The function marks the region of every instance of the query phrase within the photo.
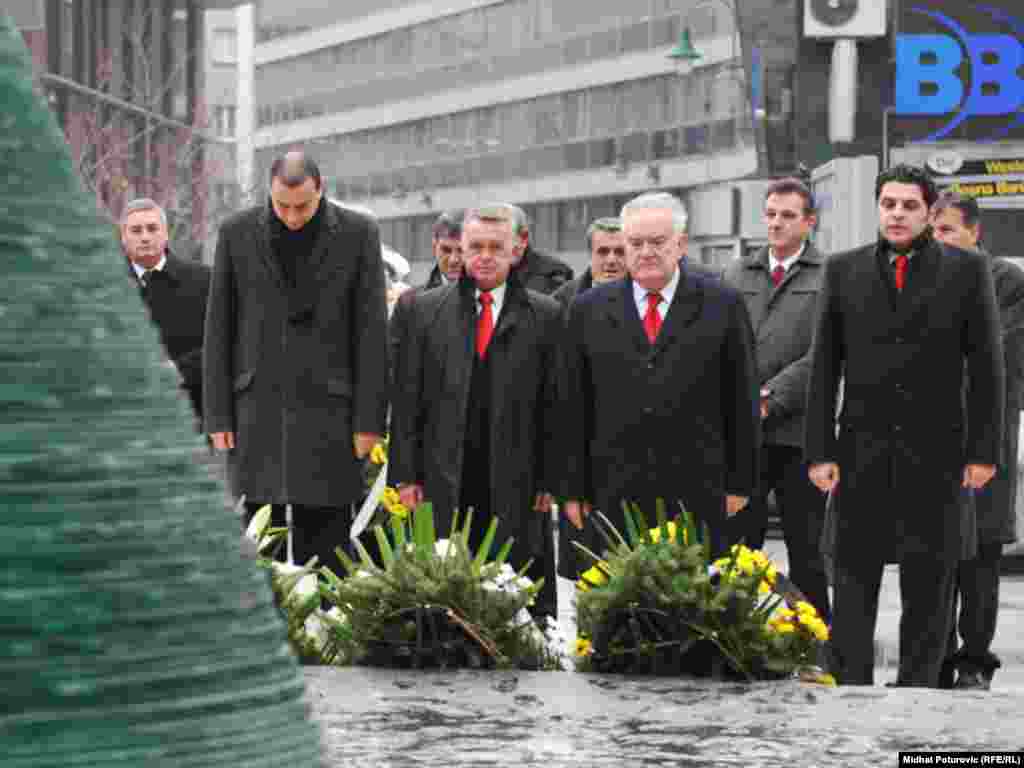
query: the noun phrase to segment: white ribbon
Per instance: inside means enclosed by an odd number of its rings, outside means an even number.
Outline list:
[[[350,539],[355,540],[366,528],[379,504],[386,485],[387,461],[381,467],[376,479],[366,499],[352,524],[350,531]]]

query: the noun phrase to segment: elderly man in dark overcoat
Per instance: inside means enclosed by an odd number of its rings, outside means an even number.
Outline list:
[[[284,524],[285,505],[292,505],[294,558],[302,564],[315,554],[325,566],[340,568],[333,548],[348,543],[352,503],[365,492],[360,463],[385,431],[389,377],[385,277],[377,226],[368,216],[326,202],[317,165],[302,153],[292,151],[272,164],[270,200],[230,217],[220,228],[208,308],[204,352],[205,423],[216,449],[226,453],[230,486],[235,495],[245,495],[249,518],[262,504],[273,504],[273,524]]]
[[[764,546],[768,517],[767,495],[774,490],[788,555],[790,577],[828,623],[832,620],[824,561],[820,546],[826,498],[809,480],[803,458],[803,422],[810,365],[810,352],[817,298],[823,271],[823,258],[809,239],[817,220],[811,189],[794,177],[771,182],[765,193],[763,213],[769,245],[729,264],[722,278],[742,293],[752,320],[756,341],[763,440],[758,491],[747,512],[736,517],[735,539],[757,550]]]
[[[394,351],[401,362],[394,387],[388,482],[397,486],[403,503],[412,508],[422,501],[432,502],[437,530],[448,532],[454,511],[474,510],[471,544],[477,546],[492,516],[499,519],[498,540],[515,539],[508,561],[517,569],[533,560],[527,576],[546,581],[533,609],[534,615],[557,615],[550,491],[557,479],[558,431],[560,309],[554,299],[524,288],[512,268],[519,252],[508,207],[497,205],[467,211],[462,232],[465,272],[460,281],[427,291],[404,294],[396,307],[392,328],[402,330]]]
[[[591,549],[600,553],[605,546],[588,514],[595,506],[624,532],[623,500],[637,502],[652,518],[656,499],[663,499],[672,511],[680,504],[710,530],[712,551],[723,552],[727,544],[726,519],[742,511],[757,485],[760,426],[753,334],[748,313],[740,293],[716,278],[692,269],[683,258],[687,249],[686,210],[682,202],[670,194],[650,192],[625,204],[620,215],[626,240],[627,278],[595,287],[577,297],[571,306],[565,346],[569,374],[565,426],[566,443],[565,514]]]
[[[1003,399],[1003,353],[991,274],[983,256],[938,244],[932,237],[928,214],[938,195],[934,183],[921,169],[900,165],[881,173],[875,183],[881,233],[877,243],[827,258],[817,313],[804,440],[810,478],[822,491],[838,494],[834,549],[835,586],[831,648],[833,670],[841,684],[873,684],[873,643],[884,564],[898,562],[902,605],[898,685],[937,687],[949,635],[956,563],[974,551],[973,509],[963,502],[963,494],[982,489],[1002,462]],[[840,377],[844,380],[842,409],[837,422],[836,407]],[[965,407],[962,394],[965,364],[970,385]]]
[[[1002,663],[991,650],[996,628],[1000,589],[1000,561],[1004,545],[1016,541],[1016,502],[1018,471],[1017,462],[1020,415],[1024,385],[1024,271],[1006,259],[992,256],[980,246],[981,231],[980,210],[976,200],[950,191],[942,194],[933,208],[932,221],[936,239],[948,245],[966,250],[978,250],[985,255],[992,271],[1003,339],[1005,371],[1005,430],[1003,440],[1003,461],[989,485],[972,495],[977,517],[978,549],[976,557],[959,563],[957,574],[959,613],[955,614],[940,686],[964,689],[989,689],[995,671]],[[958,648],[958,633],[963,646]]]

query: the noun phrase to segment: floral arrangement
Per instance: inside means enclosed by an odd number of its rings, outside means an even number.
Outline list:
[[[425,503],[408,515],[390,514],[387,526],[378,525],[372,530],[380,563],[376,561],[361,541],[352,542],[358,557],[353,558],[340,549],[336,550],[346,572],[344,578],[312,562],[303,567],[283,565],[266,559],[261,562],[271,570],[275,593],[288,622],[289,642],[304,663],[337,664],[363,663],[386,666],[419,666],[549,669],[562,668],[557,625],[552,622],[540,630],[527,610],[541,587],[506,562],[511,540],[493,555],[498,520],[492,520],[476,552],[470,551],[471,513],[460,523],[456,515],[448,538],[436,538],[431,505]],[[280,531],[268,529],[259,538],[261,549],[267,548]],[[322,602],[332,607],[323,611]]]
[[[736,545],[725,556],[711,561],[706,534],[695,526],[683,507],[675,520],[668,520],[663,503],[657,503],[657,525],[651,528],[636,505],[625,508],[626,536],[621,535],[600,513],[595,513],[598,526],[609,546],[602,557],[577,544],[595,563],[577,582],[577,618],[576,665],[579,670],[708,675],[753,680],[793,676],[825,683],[834,682],[815,666],[821,645],[828,637],[828,628],[813,608],[762,552]]]

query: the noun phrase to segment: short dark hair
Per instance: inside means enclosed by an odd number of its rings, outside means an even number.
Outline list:
[[[461,237],[464,214],[464,210],[460,209],[453,209],[442,212],[435,221],[432,227],[432,235],[433,239],[460,239]]]
[[[912,184],[918,186],[922,193],[923,199],[929,208],[935,203],[938,197],[938,188],[931,176],[922,168],[907,164],[897,164],[879,174],[876,180],[875,189],[875,196],[876,202],[880,197],[881,191],[884,185],[891,182],[906,184]]]
[[[593,237],[596,232],[615,233],[622,233],[622,225],[621,218],[617,217],[601,217],[593,221],[589,226],[586,232],[586,241],[588,249],[592,248]]]
[[[801,180],[795,177],[786,177],[774,181],[769,184],[764,195],[765,202],[771,195],[784,195],[795,194],[801,196],[804,202],[804,216],[815,214],[816,210],[816,204],[812,190]]]
[[[980,222],[980,208],[976,199],[953,191],[948,190],[941,193],[932,208],[932,214],[936,215],[947,208],[954,208],[960,211],[965,225],[972,228]]]
[[[301,151],[292,151],[276,158],[271,165],[270,174],[270,180],[279,179],[284,186],[291,188],[301,185],[308,179],[313,179],[316,189],[321,189],[322,179],[318,165],[314,160]]]

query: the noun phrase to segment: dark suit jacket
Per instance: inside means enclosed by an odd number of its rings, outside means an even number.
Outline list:
[[[771,279],[768,247],[731,263],[726,270],[723,279],[742,293],[750,316],[756,339],[759,386],[771,390],[768,416],[762,423],[764,443],[802,447],[804,410],[806,403],[807,382],[810,371],[810,352],[817,299],[823,273],[823,257],[809,242],[803,252],[776,289]]]
[[[453,508],[459,503],[467,436],[465,432],[475,352],[477,318],[473,282],[466,277],[461,282],[422,292],[403,294],[395,308],[392,329],[401,335],[392,340],[397,360],[390,440],[389,484],[412,483],[423,484],[426,498],[433,503],[436,530],[449,531]],[[499,541],[511,535],[541,557],[545,538],[550,535],[550,520],[531,510],[535,493],[552,489],[556,480],[558,451],[556,422],[559,393],[559,343],[561,323],[559,306],[552,298],[524,289],[512,273],[488,353],[491,375],[490,398],[491,513],[500,518]],[[486,526],[486,519],[474,523]]]
[[[567,405],[568,464],[563,492],[567,498],[592,500],[619,527],[623,522],[620,499],[679,500],[700,519],[719,531],[724,520],[724,495],[752,496],[757,482],[760,430],[753,339],[749,318],[741,296],[725,283],[683,265],[677,290],[655,345],[648,343],[634,300],[630,278],[598,286],[578,296],[571,308],[566,344],[571,400]]]
[[[577,295],[591,289],[594,285],[591,269],[589,266],[581,275],[564,284],[551,295],[562,307],[567,319],[569,307]]]
[[[896,291],[886,249],[873,245],[828,258],[817,313],[808,396],[805,451],[809,463],[836,461],[841,467],[834,541],[838,560],[863,558],[867,552],[897,563],[907,553],[927,554],[950,562],[971,553],[965,539],[974,532],[973,508],[962,501],[962,475],[966,463],[1000,464],[1003,423],[1003,353],[990,269],[983,256],[929,242],[912,257],[904,292]],[[843,401],[837,437],[836,402],[840,376],[844,377]],[[966,359],[971,392],[964,407],[962,384]]]
[[[322,225],[308,262],[292,290],[286,285],[270,244],[271,210],[269,204],[246,209],[225,221],[220,230],[207,317],[204,365],[206,432],[235,431],[236,445],[227,462],[233,491],[254,501],[340,507],[359,497],[364,490],[360,463],[355,459],[352,441],[354,432],[384,433],[389,379],[385,279],[377,225],[356,211],[325,205]]]
[[[165,268],[153,274],[147,287],[142,287],[129,261],[129,268],[132,279],[139,288],[142,299],[159,331],[160,337],[169,358],[173,362],[181,377],[182,387],[188,395],[197,418],[201,420],[203,407],[202,386],[202,351],[205,319],[211,272],[210,268],[199,262],[181,259],[168,252]]]
[[[515,270],[522,285],[529,289],[548,295],[553,293],[564,284],[573,279],[573,270],[568,264],[556,258],[535,249],[530,244],[523,254],[522,260]]]

